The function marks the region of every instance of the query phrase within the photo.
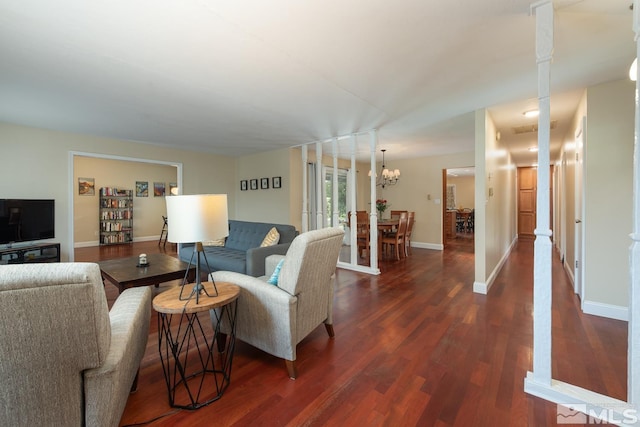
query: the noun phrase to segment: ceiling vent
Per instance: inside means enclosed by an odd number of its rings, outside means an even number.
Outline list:
[[[532,125],[526,125],[512,128],[515,135],[516,134],[521,134],[537,132],[538,130],[538,124],[534,124]],[[552,130],[556,128],[557,124],[557,120],[555,120],[550,122],[550,129]]]

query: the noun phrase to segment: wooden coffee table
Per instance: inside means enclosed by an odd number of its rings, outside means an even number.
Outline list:
[[[173,280],[184,279],[189,264],[166,254],[158,253],[147,255],[148,266],[144,267],[137,267],[139,258],[137,256],[97,262],[100,267],[103,280],[107,280],[117,286],[121,294],[126,289],[132,287],[151,285],[158,285],[161,283]],[[188,281],[193,282],[195,278],[195,266],[193,265],[189,268]]]

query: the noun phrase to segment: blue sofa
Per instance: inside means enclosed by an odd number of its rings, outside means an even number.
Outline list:
[[[285,255],[293,239],[298,235],[298,231],[291,225],[229,220],[229,235],[226,240],[224,246],[204,246],[204,251],[210,268],[210,272],[202,258],[201,263],[201,268],[208,273],[215,271],[233,271],[256,277],[263,276],[265,272],[265,260],[267,256],[274,254]],[[259,247],[263,240],[272,227],[276,228],[280,235],[279,243],[273,246]],[[185,262],[189,262],[194,251],[194,244],[182,244],[179,250],[179,258]]]

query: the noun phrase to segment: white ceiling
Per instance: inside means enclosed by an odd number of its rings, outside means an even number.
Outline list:
[[[341,0],[137,0],[0,0],[0,121],[236,156],[377,129],[380,148],[387,148],[387,160],[473,150],[474,110],[488,106],[502,137],[508,140],[517,163],[531,162],[525,149],[535,141],[510,136],[509,129],[526,123],[521,113],[536,102],[535,22],[528,0]],[[556,0],[555,49],[552,70],[552,120],[558,120],[558,130],[551,134],[557,147],[557,134],[566,127],[585,86],[625,77],[635,51],[629,6],[632,0]]]

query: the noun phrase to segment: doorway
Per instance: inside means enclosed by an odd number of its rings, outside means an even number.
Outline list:
[[[518,239],[535,239],[534,231],[536,226],[536,208],[537,186],[537,167],[520,167],[517,169],[518,191]]]
[[[518,167],[517,172],[517,179],[518,197],[517,201],[518,239],[535,239],[535,230],[537,222],[537,167]],[[553,218],[554,201],[553,182],[554,167],[550,165],[549,180],[549,218]],[[549,228],[553,231],[553,222],[549,221]]]
[[[463,167],[461,168],[443,169],[443,201],[442,205],[443,221],[442,239],[444,249],[450,249],[454,248],[474,252],[475,222],[475,167]]]
[[[70,170],[69,183],[69,238],[70,246],[68,256],[69,261],[73,262],[75,255],[75,246],[98,245],[97,237],[94,242],[90,236],[82,239],[93,241],[87,242],[76,242],[76,234],[81,230],[76,230],[76,226],[85,223],[98,225],[98,202],[96,196],[84,199],[80,199],[77,191],[78,181],[78,173],[76,163],[78,159],[84,158],[96,160],[107,160],[124,162],[128,164],[132,162],[141,166],[146,165],[168,166],[176,169],[170,181],[164,180],[167,189],[175,182],[178,194],[182,193],[182,164],[180,163],[152,160],[83,152],[69,152],[69,166]],[[160,215],[157,220],[153,219],[144,222],[144,226],[150,225],[154,231],[145,231],[138,229],[143,240],[146,234],[149,240],[156,240],[162,225]],[[80,202],[89,204],[92,208],[92,212],[76,211],[75,206]],[[127,183],[126,188],[134,188],[139,173],[131,176]],[[96,187],[95,194],[97,195],[100,186],[104,185],[94,174]],[[91,230],[87,236],[95,235],[95,231]],[[149,185],[153,185],[153,178],[149,178]],[[134,240],[141,240],[136,235],[134,231]],[[134,215],[141,219],[139,215],[134,211]],[[158,200],[164,201],[164,197],[159,197]],[[134,210],[136,201],[134,197]],[[150,194],[152,201],[154,196]]]

